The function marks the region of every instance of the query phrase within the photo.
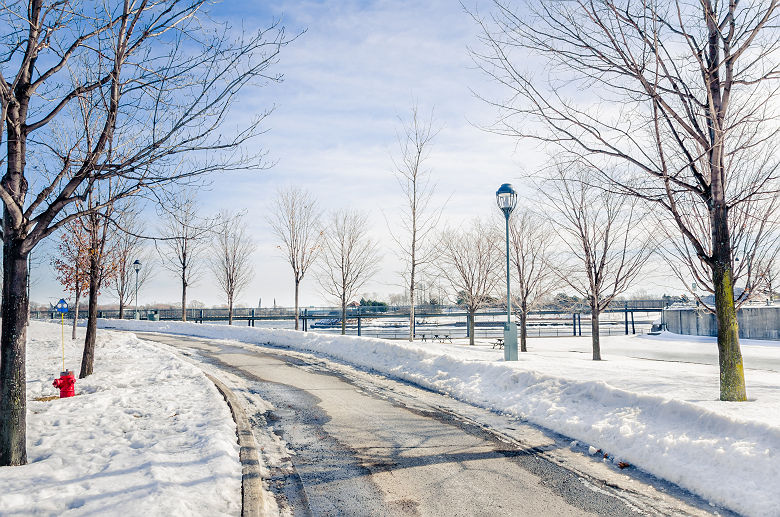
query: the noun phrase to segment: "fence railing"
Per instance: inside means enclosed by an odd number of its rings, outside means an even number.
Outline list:
[[[239,320],[256,319],[294,319],[296,311],[292,308],[249,308],[242,307],[233,309],[233,319]],[[347,318],[354,318],[360,316],[387,317],[408,317],[411,309],[407,306],[355,306],[347,308]],[[631,300],[614,302],[603,312],[659,312],[665,307],[665,300]],[[201,321],[228,320],[228,308],[188,308],[185,312],[187,321]],[[414,309],[417,317],[430,317],[451,315],[461,317],[466,313],[462,306],[418,305]],[[138,309],[141,319],[147,319],[149,314],[154,314],[156,319],[165,320],[182,320],[182,312],[180,308],[162,308],[144,307]],[[341,318],[341,309],[337,307],[306,307],[299,309],[299,317],[308,319],[321,318]],[[551,306],[539,307],[533,314],[589,314],[589,307],[578,305],[565,307]],[[487,316],[499,316],[506,313],[503,306],[484,308],[476,314]],[[121,312],[117,309],[102,309],[98,311],[101,318],[118,319]],[[36,318],[47,317],[55,312],[52,308],[48,310],[34,310],[30,313]],[[134,319],[136,311],[134,307],[124,309],[123,319]],[[65,319],[73,319],[74,311],[65,314]],[[82,310],[79,315],[83,317],[87,314]]]

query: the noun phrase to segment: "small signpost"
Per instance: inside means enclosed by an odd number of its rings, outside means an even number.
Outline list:
[[[60,299],[55,308],[61,315],[62,339],[62,356],[63,366],[62,371],[65,372],[65,358],[64,335],[64,314],[68,312],[68,304],[64,299]]]

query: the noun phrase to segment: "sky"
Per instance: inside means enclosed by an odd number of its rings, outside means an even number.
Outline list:
[[[379,273],[362,288],[365,295],[382,297],[403,291],[399,265],[387,228],[400,214],[402,197],[393,172],[393,156],[398,156],[397,134],[416,103],[422,113],[433,114],[434,127],[439,128],[427,163],[437,188],[432,204],[443,207],[442,226],[458,227],[473,217],[496,217],[495,190],[504,182],[514,183],[525,201],[523,175],[541,166],[545,155],[533,142],[524,143],[483,130],[497,117],[494,109],[474,94],[500,99],[505,93],[473,65],[468,48],[477,45],[478,27],[458,1],[282,1],[278,2],[226,0],[213,6],[211,16],[249,30],[269,25],[272,19],[281,19],[288,35],[300,35],[281,51],[273,71],[283,75],[283,82],[249,88],[241,93],[232,121],[239,125],[242,117],[275,106],[265,123],[266,132],[251,144],[268,151],[273,167],[264,171],[233,172],[211,177],[207,186],[198,190],[196,199],[204,214],[213,214],[222,209],[244,210],[257,250],[254,255],[254,279],[237,300],[249,306],[293,305],[293,277],[266,220],[277,189],[292,186],[313,192],[325,211],[348,208],[368,213],[371,236],[380,243],[381,261]],[[139,304],[174,302],[180,298],[180,287],[173,275],[152,261],[153,277],[139,292]],[[31,299],[38,303],[53,302],[63,296],[45,257],[34,267]],[[209,306],[225,302],[209,270],[204,267],[200,280],[189,289],[189,299],[202,301]],[[301,306],[334,304],[324,296],[312,270],[301,285]],[[652,283],[645,288],[653,292],[671,291],[666,284]],[[109,303],[113,297],[107,288],[100,303]],[[151,212],[145,222],[151,229],[157,225]]]

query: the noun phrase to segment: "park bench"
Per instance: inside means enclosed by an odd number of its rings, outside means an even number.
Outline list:
[[[494,341],[492,348],[495,349],[497,346],[499,349],[503,349],[504,347],[504,340],[501,336]]]
[[[442,343],[446,342],[445,341],[445,340],[449,342],[449,343],[453,343],[450,335],[449,334],[445,334],[441,335],[436,334],[433,336],[433,340],[437,340]]]

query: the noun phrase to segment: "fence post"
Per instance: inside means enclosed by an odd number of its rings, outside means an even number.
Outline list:
[[[203,324],[203,320],[204,316],[203,315],[203,309],[200,309],[200,323]]]
[[[357,321],[357,335],[360,336],[361,336],[361,323],[362,319],[358,314]]]
[[[634,311],[632,311],[631,314],[631,320],[632,334],[636,334],[635,324],[634,317]]]
[[[624,305],[624,312],[625,330],[625,334],[628,335],[628,306],[627,301]]]
[[[577,337],[577,314],[575,313],[572,314],[573,322],[573,336]]]

